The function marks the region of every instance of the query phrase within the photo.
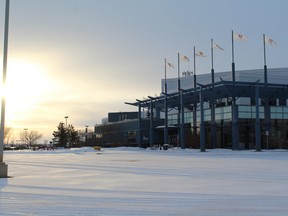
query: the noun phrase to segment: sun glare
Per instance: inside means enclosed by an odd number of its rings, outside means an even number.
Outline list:
[[[11,59],[8,63],[7,71],[6,86],[4,92],[6,99],[6,115],[7,123],[12,122],[17,119],[24,118],[25,112],[26,114],[28,110],[32,110],[36,106],[39,99],[43,95],[47,88],[47,81],[45,71],[43,66],[34,63]]]

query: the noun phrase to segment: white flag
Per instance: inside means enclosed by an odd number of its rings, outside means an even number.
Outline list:
[[[189,62],[190,61],[188,57],[186,56],[181,56],[181,60],[184,61]]]
[[[237,33],[233,33],[233,36],[235,40],[244,41],[246,41],[248,38],[244,35]]]
[[[276,42],[270,38],[265,35],[265,43],[271,45],[276,45]]]
[[[214,48],[224,51],[224,49],[215,43],[213,41],[213,48]]]
[[[172,68],[176,68],[175,67],[172,63],[167,62],[167,65]]]
[[[201,57],[206,57],[206,55],[201,51],[197,51],[195,54],[196,56]]]

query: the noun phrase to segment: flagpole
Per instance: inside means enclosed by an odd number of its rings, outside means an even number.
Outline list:
[[[213,39],[211,39],[211,62],[212,66],[211,69],[212,83],[214,83],[214,61],[213,63],[214,59],[213,44]]]
[[[263,34],[263,40],[264,54],[264,65],[266,65],[266,49],[265,38],[265,34]]]
[[[264,120],[265,129],[266,133],[269,133],[271,124],[271,120],[270,116],[271,114],[269,106],[269,100],[266,96],[264,99],[264,112],[265,122]],[[266,47],[265,38],[265,34],[263,34],[263,40],[264,56],[264,82],[267,87],[268,80],[267,73],[266,54]]]
[[[215,102],[216,101],[212,100],[211,107],[211,140],[212,148],[215,148],[216,146],[216,137],[215,120]],[[212,81],[212,85],[214,82],[214,56],[213,43],[213,39],[211,39],[211,60],[212,66],[211,71]],[[214,88],[214,86],[211,87]]]
[[[8,166],[3,162],[4,144],[5,115],[5,109],[6,105],[5,100],[5,96],[2,91],[1,110],[1,119],[0,138],[0,177],[7,177],[8,173]],[[6,0],[5,17],[4,37],[4,41],[3,60],[3,72],[2,85],[3,89],[5,89],[6,83],[7,61],[8,55],[8,42],[9,22],[9,14],[10,0]]]
[[[181,105],[180,89],[181,91],[180,82],[180,55],[178,51],[178,90],[180,102],[179,102]],[[180,106],[178,106],[178,112],[177,116],[178,120],[178,137],[177,146],[179,149],[180,139]]]
[[[213,70],[214,66],[213,62],[214,64],[213,59],[213,39],[211,39],[211,59],[212,67],[211,67]]]
[[[194,87],[196,91],[196,59],[195,46],[194,47],[193,51],[194,49]]]
[[[267,71],[266,56],[266,49],[265,38],[265,34],[263,34],[263,40],[264,54],[264,82],[267,86],[268,79],[267,75]]]
[[[164,68],[165,78],[165,82],[164,91],[166,95],[167,91],[167,87],[166,80],[167,82],[166,73],[167,67],[166,69],[167,61],[165,57],[164,62]]]
[[[167,62],[166,57],[164,61],[165,65],[164,67],[165,75],[165,88],[164,86],[165,96],[164,107],[165,111],[164,109],[165,114],[164,131],[164,144],[168,144],[168,117],[167,102],[167,78],[166,76],[167,72],[166,74],[167,68]]]
[[[181,87],[180,86],[180,55],[178,51],[178,90],[179,92]]]
[[[235,82],[235,69],[234,54],[234,33],[232,29],[232,81]]]
[[[239,132],[238,127],[236,107],[236,101],[235,97],[232,97],[232,149],[234,150],[238,150],[239,148],[239,146],[238,141],[239,143],[238,134]],[[232,29],[232,78],[233,84],[235,81],[235,70],[234,53],[234,33]]]
[[[197,103],[194,103],[193,106],[193,139],[194,145],[196,145],[197,139]],[[195,49],[195,45],[193,49],[194,55],[193,54],[194,62],[194,74],[193,72],[194,78],[194,90],[196,93],[196,61],[194,60],[196,60],[195,56],[196,58]]]
[[[182,149],[185,148],[184,143],[184,113],[183,96],[183,91],[181,90],[180,81],[180,55],[178,51],[178,86],[179,100],[180,98],[178,109],[178,139],[177,146],[179,149],[180,145]]]

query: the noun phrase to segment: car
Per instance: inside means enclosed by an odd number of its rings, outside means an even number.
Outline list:
[[[173,146],[168,144],[163,144],[162,147],[163,150],[168,150],[169,148],[173,148]]]

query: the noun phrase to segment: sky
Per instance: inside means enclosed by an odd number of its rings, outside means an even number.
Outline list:
[[[214,71],[231,71],[231,31],[247,36],[248,40],[244,42],[235,42],[235,58],[236,70],[263,68],[263,33],[276,41],[278,45],[266,47],[268,68],[287,67],[288,31],[286,27],[288,2],[283,0],[268,1],[244,0],[120,0],[10,0],[10,13],[8,67],[7,75],[6,126],[12,127],[15,134],[13,139],[17,141],[19,132],[25,129],[41,131],[44,139],[49,141],[53,138],[52,134],[60,122],[65,122],[65,116],[70,116],[66,121],[78,130],[83,130],[87,125],[91,131],[93,126],[101,123],[102,118],[106,117],[108,112],[137,111],[137,107],[126,105],[125,102],[133,102],[144,97],[161,93],[161,81],[164,77],[164,59],[177,66],[177,52],[192,59],[193,47],[205,53],[207,58],[197,58],[197,74],[209,73],[211,67],[210,44],[211,37],[224,51],[214,51]],[[3,41],[5,1],[0,1],[0,41]],[[181,71],[193,70],[193,62],[181,62]],[[177,70],[168,67],[167,78],[177,77]],[[3,50],[3,43],[0,43],[0,50]],[[3,56],[0,52],[1,62]]]

